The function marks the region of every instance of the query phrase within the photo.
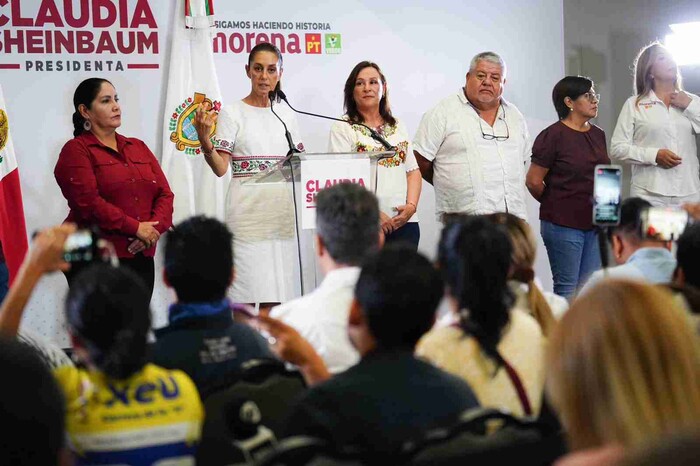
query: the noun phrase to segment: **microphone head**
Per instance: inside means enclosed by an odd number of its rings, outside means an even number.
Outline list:
[[[287,98],[285,93],[280,89],[276,91],[276,92],[279,97],[280,98],[286,101]]]
[[[268,96],[270,100],[276,100],[277,96],[277,92],[274,90],[272,90],[268,92]]]

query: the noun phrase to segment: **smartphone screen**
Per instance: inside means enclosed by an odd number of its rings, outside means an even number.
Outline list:
[[[68,262],[91,262],[95,257],[95,246],[93,233],[87,229],[79,230],[68,236],[64,245],[64,260]]]
[[[622,170],[621,166],[615,165],[596,165],[594,175],[593,212],[593,225],[610,226],[618,225],[620,220]]]
[[[680,209],[653,207],[642,212],[641,219],[642,237],[662,241],[674,241],[678,239],[685,229],[689,219],[688,212]]]

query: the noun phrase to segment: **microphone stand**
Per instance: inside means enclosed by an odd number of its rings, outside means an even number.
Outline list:
[[[272,112],[283,125],[285,132],[285,137],[287,141],[289,149],[285,158],[282,162],[282,166],[287,163],[289,164],[291,179],[294,208],[294,218],[297,248],[301,290],[301,294],[304,295],[304,282],[303,267],[301,255],[301,248],[300,244],[301,240],[300,235],[300,231],[298,215],[298,209],[296,189],[296,183],[293,166],[291,159],[294,154],[301,153],[296,147],[286,124],[274,110],[274,102],[278,93],[282,91],[271,91],[267,94],[270,100],[270,107]]]
[[[372,128],[362,123],[354,122],[347,120],[298,110],[291,106],[285,94],[282,90],[278,90],[277,95],[284,100],[287,104],[294,112],[302,114],[326,119],[330,120],[343,122],[351,125],[358,125],[367,129],[373,139],[381,144],[386,150],[393,151],[397,149],[387,141]]]

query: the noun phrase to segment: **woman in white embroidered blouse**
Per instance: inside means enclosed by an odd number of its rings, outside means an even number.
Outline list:
[[[226,204],[226,223],[233,233],[234,265],[237,277],[229,290],[229,297],[236,302],[259,304],[261,308],[267,308],[300,295],[299,262],[295,238],[294,208],[288,183],[244,183],[252,176],[268,169],[284,157],[289,149],[283,124],[271,111],[270,91],[279,90],[283,69],[282,55],[277,47],[269,43],[259,43],[251,50],[245,70],[251,82],[250,93],[244,98],[224,106],[218,115],[206,106],[200,106],[195,117],[195,123],[205,160],[217,176],[223,176],[230,171],[231,175]],[[285,123],[298,150],[303,151],[296,117],[287,106],[275,105],[274,110]],[[216,123],[216,134],[209,138]]]
[[[357,64],[350,73],[344,88],[344,107],[346,114],[343,118],[349,122],[363,124],[372,128],[395,147],[396,153],[392,158],[379,160],[377,170],[377,196],[379,201],[381,226],[388,242],[405,242],[411,244],[417,248],[420,236],[420,231],[416,212],[422,185],[421,177],[405,126],[392,115],[388,99],[386,79],[377,64],[368,61],[364,61]],[[329,144],[329,152],[354,152],[381,151],[386,149],[372,138],[368,129],[359,125],[336,122],[331,128]]]
[[[669,52],[661,43],[654,43],[641,50],[635,62],[635,96],[630,97],[624,104],[611,140],[610,158],[614,161],[630,163],[632,167],[631,196],[644,198],[656,206],[679,206],[685,203],[700,201],[700,179],[695,136],[700,130],[700,98],[682,90],[680,70]]]

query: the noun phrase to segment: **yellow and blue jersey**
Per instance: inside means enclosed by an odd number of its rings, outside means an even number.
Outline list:
[[[54,373],[65,394],[67,403],[67,429],[71,449],[76,453],[78,465],[115,465],[152,466],[166,460],[169,466],[194,465],[195,450],[200,437],[204,413],[201,401],[195,385],[185,373],[177,370],[168,370],[148,363],[141,371],[124,380],[111,380],[100,372],[68,367],[59,367]]]

